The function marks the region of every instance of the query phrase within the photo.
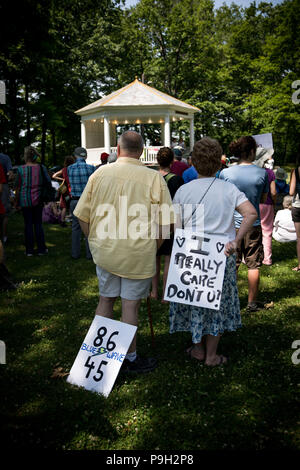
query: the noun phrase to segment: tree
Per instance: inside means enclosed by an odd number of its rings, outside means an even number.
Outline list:
[[[300,77],[300,26],[300,6],[297,0],[287,1],[268,11],[269,15],[269,24],[261,54],[253,63],[253,77],[252,82],[253,90],[245,102],[245,107],[255,126],[262,132],[272,132],[275,144],[275,157],[279,163],[287,163],[288,160],[295,161],[296,154],[299,150],[300,116],[300,110],[299,105],[295,105],[292,100],[292,83]]]
[[[86,104],[93,95],[99,94],[99,88],[105,88],[104,82],[108,79],[108,68],[109,57],[114,53],[110,46],[115,43],[109,39],[111,24],[120,13],[119,0],[74,0],[48,0],[41,2],[34,0],[26,0],[20,4],[12,0],[15,5],[15,9],[8,8],[8,2],[2,2],[0,13],[4,19],[1,30],[0,76],[6,82],[8,91],[7,102],[0,117],[1,134],[5,136],[0,143],[16,162],[20,164],[23,145],[35,142],[42,147],[43,162],[56,160],[58,150],[61,159],[80,143],[78,119],[74,114],[75,110]],[[19,15],[14,14],[19,8]]]

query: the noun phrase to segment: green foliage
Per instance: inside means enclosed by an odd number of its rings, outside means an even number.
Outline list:
[[[186,356],[185,351],[191,340],[189,333],[169,334],[168,306],[157,301],[151,301],[154,335],[154,348],[152,344],[146,302],[142,301],[139,317],[138,352],[144,356],[153,355],[158,358],[158,368],[151,373],[135,377],[119,376],[108,398],[70,385],[66,379],[94,316],[99,297],[97,279],[93,262],[86,260],[82,243],[82,259],[72,260],[70,256],[71,228],[45,224],[45,236],[49,251],[48,256],[27,258],[24,253],[22,214],[12,214],[9,224],[9,242],[6,249],[6,263],[10,272],[21,285],[18,290],[0,294],[0,339],[6,343],[6,365],[1,364],[0,436],[3,449],[50,450],[150,450],[154,451],[235,450],[299,450],[299,428],[295,411],[299,405],[299,365],[292,363],[292,343],[299,338],[299,274],[292,271],[297,262],[295,243],[273,243],[273,266],[261,267],[260,299],[265,302],[274,301],[274,308],[251,314],[245,312],[248,290],[246,268],[241,266],[238,282],[243,326],[239,331],[224,334],[220,342],[220,353],[231,358],[225,367],[209,368]],[[121,316],[121,301],[117,300],[113,317],[118,321]]]
[[[246,9],[233,4],[215,9],[213,0],[141,0],[131,9],[122,8],[124,2],[115,0],[49,1],[27,0],[23,2],[18,16],[11,14],[7,7],[16,1],[1,3],[0,14],[5,19],[1,29],[0,78],[5,80],[7,87],[7,104],[0,107],[1,147],[19,164],[24,145],[35,142],[41,147],[45,161],[58,163],[80,143],[79,118],[73,114],[75,110],[133,81],[136,76],[151,86],[196,106],[202,110],[195,117],[196,139],[206,134],[219,139],[226,153],[231,140],[243,134],[272,132],[278,164],[294,159],[299,149],[299,106],[292,103],[292,83],[300,78],[300,36],[299,32],[300,9],[298,0],[287,0],[277,5],[253,2]],[[184,122],[174,124],[174,130],[188,136],[188,124]],[[154,128],[145,131],[154,136]]]

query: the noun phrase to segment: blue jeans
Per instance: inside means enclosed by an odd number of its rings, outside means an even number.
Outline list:
[[[43,228],[42,225],[42,212],[43,208],[40,204],[39,206],[29,207],[22,207],[22,211],[24,219],[25,227],[24,233],[25,235],[25,240],[26,254],[33,254],[35,238],[37,243],[38,253],[46,253],[46,248]]]
[[[74,258],[78,258],[80,257],[81,247],[81,239],[83,234],[80,226],[78,218],[73,214],[74,211],[78,202],[78,200],[71,200],[70,205],[70,211],[72,215],[72,241],[71,256]],[[91,254],[87,238],[85,238],[86,252],[86,257],[87,259],[91,259]]]

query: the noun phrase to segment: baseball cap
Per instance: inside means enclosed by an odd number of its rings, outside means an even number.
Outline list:
[[[78,148],[75,148],[74,152],[74,156],[77,157],[85,157],[87,156],[87,152],[85,148],[80,147],[76,147]]]
[[[175,155],[176,156],[177,156],[181,157],[182,155],[182,151],[180,149],[176,148],[174,148],[173,151]]]
[[[102,161],[106,161],[108,158],[109,154],[105,152],[102,152],[101,155],[101,157],[100,157]]]

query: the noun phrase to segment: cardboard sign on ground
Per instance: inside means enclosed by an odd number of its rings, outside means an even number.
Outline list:
[[[67,379],[67,382],[101,394],[107,397],[111,391],[129,347],[136,331],[138,327],[97,315],[96,315],[83,342]]]

